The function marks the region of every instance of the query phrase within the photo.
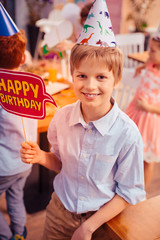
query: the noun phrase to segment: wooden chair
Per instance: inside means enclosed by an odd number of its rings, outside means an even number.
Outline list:
[[[129,34],[119,34],[115,35],[116,41],[118,46],[122,51],[124,55],[124,67],[134,67],[138,65],[138,62],[135,61],[131,59],[128,59],[128,54],[133,53],[139,52],[143,52],[144,50],[145,37],[143,33],[131,33]]]
[[[134,95],[135,95],[136,89],[139,83],[140,79],[140,77],[134,77],[135,69],[131,68],[124,68],[123,71],[122,79],[118,86],[114,89],[113,94],[114,99],[117,101],[118,105],[121,109],[121,110],[125,111],[128,105],[131,101],[132,100]]]

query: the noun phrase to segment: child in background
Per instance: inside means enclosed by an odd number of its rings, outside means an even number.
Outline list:
[[[83,27],[88,16],[90,10],[92,6],[92,3],[88,3],[84,5],[80,12],[80,23],[82,27]]]
[[[26,180],[29,175],[31,171],[31,165],[26,164],[21,161],[20,154],[20,145],[24,138],[24,134],[21,117],[12,114],[7,112],[0,105],[0,197],[4,192],[6,197],[8,214],[10,218],[10,224],[8,224],[1,211],[0,214],[0,240],[12,240],[25,239],[26,235],[26,213],[24,204],[23,199],[23,190]],[[19,70],[20,65],[24,63],[24,55],[26,43],[26,38],[24,33],[21,29],[20,32],[11,20],[5,23],[6,18],[8,18],[7,13],[0,2],[0,68],[12,70]],[[37,120],[33,120],[24,118],[24,124],[26,132],[27,138],[36,141],[37,139]],[[3,24],[3,18],[6,14],[6,17]]]
[[[144,200],[145,195],[144,186],[143,163],[143,151],[141,135],[133,121],[124,113],[120,110],[112,97],[112,93],[114,86],[119,83],[122,73],[122,55],[119,49],[115,45],[115,37],[111,30],[109,35],[101,35],[97,21],[99,16],[100,8],[108,12],[105,1],[96,0],[91,11],[95,17],[85,24],[95,27],[86,32],[82,32],[80,37],[71,52],[71,73],[73,77],[74,90],[79,100],[75,103],[58,110],[52,120],[48,130],[48,139],[51,145],[51,153],[46,153],[40,149],[38,145],[32,142],[22,143],[21,154],[21,159],[26,163],[38,163],[53,170],[58,170],[58,161],[62,164],[62,168],[59,174],[55,177],[54,184],[54,192],[46,211],[46,219],[44,231],[43,240],[51,239],[54,240],[63,239],[70,240],[107,240],[108,236],[104,224],[125,209],[128,204],[135,204],[140,201]],[[111,25],[110,19],[104,20],[102,27],[109,29]],[[87,36],[91,35],[92,32],[96,37],[86,43]],[[101,46],[97,46],[97,36],[101,42]],[[100,16],[101,24],[105,16]],[[85,41],[85,45],[81,44]]]
[[[139,129],[141,133],[143,139],[144,151],[144,169],[145,183],[145,187],[147,187],[151,180],[153,174],[154,162],[160,162],[160,127],[159,129],[160,123],[160,24],[158,30],[155,36],[151,38],[149,45],[149,58],[147,63],[142,66],[138,67],[136,74],[141,72],[142,69],[145,69],[145,73],[141,79],[139,86],[137,90],[134,98],[128,107],[126,112],[131,119],[135,122]]]

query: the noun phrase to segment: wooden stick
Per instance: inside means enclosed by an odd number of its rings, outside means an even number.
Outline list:
[[[25,142],[27,142],[26,133],[24,125],[24,122],[23,117],[21,117],[22,121],[23,128],[25,140]]]

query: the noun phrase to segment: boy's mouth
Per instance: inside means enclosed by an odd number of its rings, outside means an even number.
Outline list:
[[[83,93],[85,96],[90,97],[95,97],[99,95],[101,94],[91,93],[93,94],[87,93]]]
[[[90,100],[94,100],[96,97],[100,95],[101,94],[91,93],[83,93],[83,95],[84,95],[86,99]]]

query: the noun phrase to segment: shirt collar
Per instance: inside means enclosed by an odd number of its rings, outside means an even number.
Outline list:
[[[69,126],[75,125],[80,123],[84,126],[82,127],[85,127],[87,126],[87,122],[86,124],[85,122],[82,115],[81,108],[81,103],[79,99],[75,104],[74,108],[72,110],[69,122]]]
[[[119,114],[120,109],[119,108],[115,100],[112,97],[111,101],[113,105],[112,109],[103,117],[95,121],[92,121],[92,123],[94,126],[99,132],[103,137],[106,133],[107,133],[114,123],[116,119]],[[79,123],[82,124],[82,125],[85,129],[88,125],[84,120],[81,111],[80,100],[78,100],[75,104],[75,106],[72,111],[69,123],[70,126],[75,125]]]

